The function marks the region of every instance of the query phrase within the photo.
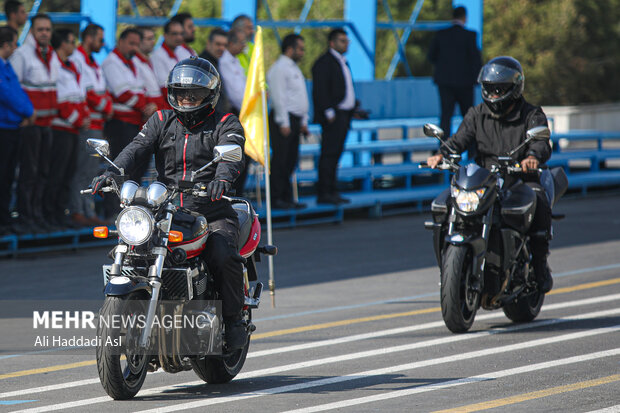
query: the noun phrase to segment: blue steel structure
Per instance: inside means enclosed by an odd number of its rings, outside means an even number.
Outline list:
[[[388,17],[388,22],[378,22],[376,17],[377,13],[377,0],[344,0],[344,15],[342,20],[318,21],[306,21],[315,0],[306,0],[300,16],[298,20],[272,20],[268,0],[222,0],[222,18],[194,19],[197,26],[217,26],[228,27],[233,18],[241,14],[247,15],[261,25],[275,29],[289,27],[298,32],[303,28],[336,27],[344,27],[348,32],[352,41],[347,57],[351,65],[354,79],[358,81],[370,81],[375,79],[375,33],[377,29],[391,29],[398,44],[397,51],[391,61],[384,79],[391,80],[398,62],[403,62],[407,76],[414,76],[405,57],[405,45],[413,31],[437,30],[447,26],[450,22],[421,22],[417,21],[425,0],[416,0],[413,10],[408,21],[394,21],[387,0],[382,0],[382,5]],[[115,43],[116,27],[118,23],[155,26],[164,24],[167,18],[140,16],[135,0],[130,0],[133,12],[131,16],[117,16],[118,0],[81,0],[81,13],[50,13],[54,22],[67,23],[80,23],[82,28],[91,21],[104,26],[106,47],[96,58],[100,61],[112,49]],[[478,33],[479,47],[482,43],[483,0],[453,0],[454,6],[463,5],[468,11],[467,27]],[[268,14],[268,20],[257,21],[257,7],[262,4]],[[29,15],[37,14],[43,0],[35,0]],[[176,14],[184,0],[176,0],[168,16]],[[20,37],[22,43],[30,26],[28,22]],[[398,36],[397,29],[404,29],[402,35]],[[275,31],[278,40],[280,35]]]

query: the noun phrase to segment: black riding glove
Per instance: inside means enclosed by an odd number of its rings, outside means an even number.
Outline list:
[[[232,185],[231,183],[225,180],[215,180],[210,182],[207,186],[207,197],[210,197],[211,201],[221,200],[222,196],[230,190]]]
[[[93,179],[90,186],[92,190],[93,195],[94,194],[101,190],[102,187],[109,183],[112,175],[112,173],[106,170],[103,174],[98,176],[94,178]]]

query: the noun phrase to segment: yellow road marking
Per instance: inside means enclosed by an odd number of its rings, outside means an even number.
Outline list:
[[[513,396],[505,398],[463,406],[451,409],[441,410],[432,413],[463,413],[479,411],[494,408],[505,406],[526,401],[550,396],[577,390],[579,390],[620,381],[620,374],[610,376],[571,384]]]
[[[253,334],[251,339],[258,339],[283,335],[316,330],[334,327],[354,324],[372,321],[382,320],[400,317],[430,313],[441,311],[441,307],[436,307],[434,308],[430,308],[399,313],[395,313],[345,320],[293,328],[258,334]]]
[[[421,314],[436,312],[440,311],[439,307],[430,308],[405,312],[380,315],[332,322],[312,325],[251,335],[253,340],[284,335],[310,331],[360,323]],[[0,380],[10,378],[19,377],[81,367],[85,366],[96,365],[96,360],[59,365],[36,369],[25,370],[4,374],[0,374]],[[580,284],[576,286],[557,289],[550,292],[548,295],[565,293],[588,289],[620,283],[620,278],[605,280],[604,281]]]
[[[606,280],[597,282],[587,283],[582,284],[570,287],[566,287],[553,290],[546,294],[548,295],[561,294],[571,292],[588,289],[616,284],[620,283],[620,278],[616,278],[614,279]]]
[[[66,364],[62,365],[58,365],[35,369],[25,370],[9,373],[4,374],[0,375],[0,379],[4,379],[24,376],[44,373],[75,368],[93,365],[97,364],[95,360],[88,360],[90,361],[79,362]]]

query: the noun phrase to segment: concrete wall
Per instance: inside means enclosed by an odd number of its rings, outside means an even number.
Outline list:
[[[550,124],[553,132],[566,132],[571,130],[584,129],[589,130],[620,131],[620,103],[610,103],[608,104],[582,105],[576,106],[544,106],[543,109],[546,115],[551,119]]]

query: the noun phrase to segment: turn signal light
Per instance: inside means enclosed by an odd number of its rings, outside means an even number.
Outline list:
[[[182,232],[178,231],[170,231],[169,234],[169,241],[175,243],[182,242],[183,240],[183,236]]]
[[[108,228],[104,226],[100,227],[97,227],[93,228],[93,234],[95,238],[108,238],[109,232]]]

